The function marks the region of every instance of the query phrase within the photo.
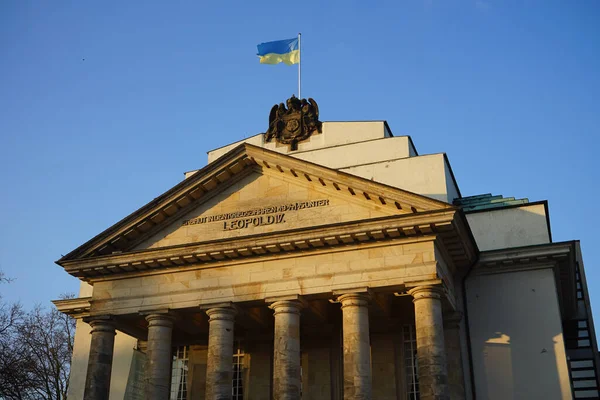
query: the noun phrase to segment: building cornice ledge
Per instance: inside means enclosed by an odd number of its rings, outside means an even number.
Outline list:
[[[542,262],[551,259],[556,259],[568,257],[569,253],[573,250],[572,243],[567,242],[565,243],[552,243],[540,245],[516,248],[512,248],[499,250],[482,251],[479,256],[478,266],[494,266],[500,264],[525,264],[533,262]]]
[[[78,297],[80,298],[67,299],[53,300],[52,303],[56,306],[57,310],[63,313],[71,316],[75,318],[82,318],[88,316],[90,312],[91,303],[92,297]]]

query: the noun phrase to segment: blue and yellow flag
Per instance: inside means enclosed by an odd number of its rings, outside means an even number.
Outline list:
[[[282,62],[288,65],[298,64],[300,60],[300,56],[299,41],[297,37],[293,39],[290,39],[268,42],[257,45],[258,51],[257,55],[258,55],[262,64],[277,64]]]

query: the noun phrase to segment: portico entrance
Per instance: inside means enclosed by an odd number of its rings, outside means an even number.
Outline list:
[[[463,215],[452,205],[248,145],[243,144],[60,261],[68,272],[94,285],[84,319],[93,327],[85,390],[85,399],[108,399],[113,339],[117,330],[137,339],[145,352],[144,398],[165,400],[172,396],[172,348],[184,346],[189,351],[185,391],[189,398],[231,399],[235,387],[248,399],[400,399],[409,398],[434,399],[461,398],[464,386],[461,372],[461,336],[459,281],[475,257],[475,249]],[[233,358],[243,350],[243,364],[234,365]],[[445,335],[445,329],[458,329],[458,334]],[[449,380],[448,364],[454,367]],[[454,323],[443,322],[449,316]]]
[[[419,286],[406,293],[380,293],[359,289],[332,296],[312,296],[270,300],[264,304],[253,302],[216,304],[204,309],[183,309],[176,311],[150,313],[145,316],[127,315],[88,319],[93,326],[100,324],[110,329],[93,329],[91,353],[111,354],[110,339],[116,329],[137,337],[146,360],[144,377],[145,399],[325,399],[346,399],[449,398],[449,385],[462,386],[462,377],[454,372],[457,382],[448,382],[444,331],[435,328],[444,324],[430,323],[441,317],[445,307],[443,289],[435,286]],[[86,398],[107,398],[91,389],[111,385],[103,364],[90,361],[86,388]]]

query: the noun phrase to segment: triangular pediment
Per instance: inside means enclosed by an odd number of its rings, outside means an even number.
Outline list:
[[[138,250],[151,249],[256,235],[271,234],[275,232],[368,220],[387,216],[408,215],[455,208],[449,204],[413,193],[381,184],[285,155],[247,144],[242,144],[176,186],[61,259],[59,262]]]

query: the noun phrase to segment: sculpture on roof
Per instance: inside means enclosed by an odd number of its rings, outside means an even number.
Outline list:
[[[265,141],[270,142],[273,138],[279,143],[291,145],[291,150],[297,150],[297,143],[310,137],[315,131],[321,133],[322,124],[319,120],[319,109],[315,100],[311,98],[300,100],[293,95],[287,100],[285,105],[281,103],[272,107],[269,118],[269,127],[266,133]]]

